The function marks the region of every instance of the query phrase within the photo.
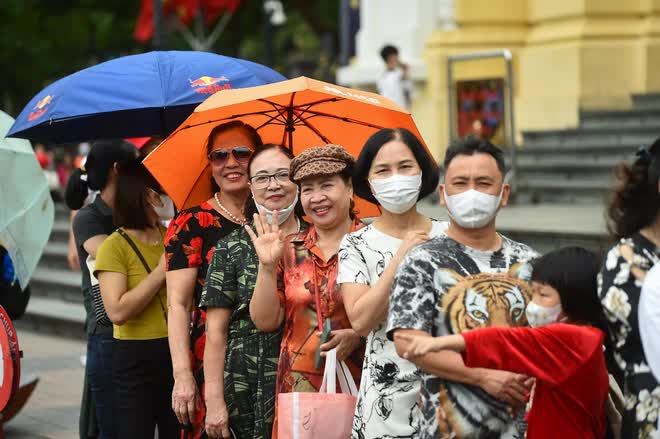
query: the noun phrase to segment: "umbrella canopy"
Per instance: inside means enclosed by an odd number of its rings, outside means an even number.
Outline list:
[[[48,241],[54,220],[54,207],[45,175],[28,141],[4,138],[14,119],[0,110],[0,244],[6,248],[12,260],[17,277],[22,289],[26,287]]]
[[[368,137],[381,128],[406,128],[422,139],[410,113],[380,95],[347,88],[303,77],[286,81],[247,89],[217,93],[198,106],[193,113],[172,135],[147,157],[145,164],[180,209],[200,204],[211,196],[211,172],[207,159],[206,142],[212,129],[219,124],[238,119],[256,128],[264,141],[289,146],[296,155],[306,148],[332,143],[341,145],[357,158]],[[357,206],[362,217],[379,215],[379,210],[372,204],[356,199]]]
[[[254,86],[285,80],[283,76],[271,69],[256,63],[211,53],[187,51],[169,51],[165,52],[152,52],[118,58],[84,69],[55,82],[36,95],[23,110],[10,130],[8,136],[30,139],[34,141],[60,143],[106,138],[125,138],[151,136],[165,137],[184,121],[198,104],[217,91]]]

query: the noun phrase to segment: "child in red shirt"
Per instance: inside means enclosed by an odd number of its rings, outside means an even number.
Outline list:
[[[485,328],[442,337],[396,334],[407,343],[404,356],[408,358],[442,350],[452,350],[462,353],[466,366],[506,370],[534,377],[536,381],[531,410],[527,417],[528,424],[527,439],[554,438],[603,439],[608,431],[606,406],[609,388],[609,377],[603,351],[606,327],[597,293],[597,277],[599,266],[596,256],[581,248],[573,247],[552,252],[536,260],[532,277],[533,297],[526,310],[527,318],[532,328]]]

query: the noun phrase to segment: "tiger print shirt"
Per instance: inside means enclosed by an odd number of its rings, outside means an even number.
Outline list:
[[[527,326],[525,308],[531,297],[530,285],[531,265],[526,262],[539,255],[529,247],[502,236],[502,247],[496,251],[480,251],[467,247],[448,237],[442,236],[430,240],[412,250],[400,265],[393,283],[388,316],[387,334],[391,340],[395,329],[412,329],[425,331],[435,336],[454,334],[476,328],[494,326]],[[420,394],[420,439],[475,438],[524,438],[525,422],[513,420],[506,405],[493,398],[480,388],[446,380],[423,373]]]

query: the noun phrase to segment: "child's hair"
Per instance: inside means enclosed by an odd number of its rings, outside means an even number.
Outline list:
[[[595,254],[581,247],[565,247],[548,253],[536,260],[533,265],[532,281],[551,286],[559,293],[562,310],[570,322],[582,322],[587,323],[603,331],[606,335],[604,344],[608,353],[613,352],[609,336],[609,329],[598,294],[597,276],[600,270],[600,260]]]

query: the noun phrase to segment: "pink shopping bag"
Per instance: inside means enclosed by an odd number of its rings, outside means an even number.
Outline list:
[[[318,393],[307,393],[299,392],[278,394],[278,439],[347,439],[351,437],[351,430],[356,402],[357,388],[349,369],[345,362],[336,360],[336,349],[331,349],[327,354],[322,385]],[[336,378],[339,378],[339,382],[342,393],[336,393]]]

